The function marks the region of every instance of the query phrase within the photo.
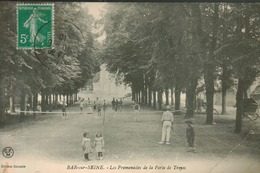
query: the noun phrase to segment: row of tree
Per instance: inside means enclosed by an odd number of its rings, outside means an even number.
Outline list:
[[[41,95],[41,107],[42,111],[47,111],[47,104],[51,110],[51,104],[56,102],[55,107],[59,99],[66,98],[68,104],[73,103],[77,98],[75,95],[80,87],[84,87],[87,81],[92,78],[93,74],[99,71],[99,62],[96,57],[96,48],[95,35],[90,31],[95,19],[78,3],[55,3],[54,7],[55,9],[55,24],[54,30],[55,34],[54,41],[54,49],[27,49],[17,50],[16,45],[17,24],[16,7],[16,3],[8,2],[0,3],[0,20],[2,25],[0,30],[1,34],[1,45],[0,50],[1,54],[0,63],[0,120],[2,124],[4,121],[5,110],[9,107],[14,112],[14,97],[19,95],[20,105],[20,110],[25,111],[26,101],[31,105],[34,111],[37,111],[38,101],[38,96]],[[21,112],[21,118],[25,112]]]
[[[180,92],[186,91],[186,118],[194,117],[196,94],[201,91],[201,87],[198,87],[198,81],[204,81],[205,85],[207,108],[206,124],[213,124],[213,113],[215,86],[215,82],[217,79],[221,80],[222,98],[222,114],[226,111],[225,101],[227,89],[232,85],[234,77],[238,80],[236,103],[237,109],[235,132],[240,132],[242,127],[243,99],[247,97],[246,91],[259,73],[259,64],[260,60],[259,55],[259,38],[260,4],[202,3],[120,3],[112,4],[107,4],[107,11],[100,22],[104,25],[103,31],[107,34],[100,55],[107,64],[110,72],[116,75],[117,81],[131,86],[134,100],[140,99],[141,102],[150,106],[153,98],[153,107],[158,101],[161,110],[162,96],[164,92],[168,98],[169,92],[175,95],[175,109],[180,110]],[[169,100],[167,99],[165,104],[169,104]]]

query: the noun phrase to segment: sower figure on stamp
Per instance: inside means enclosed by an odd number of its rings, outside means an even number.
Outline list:
[[[186,131],[186,135],[188,146],[189,148],[187,152],[196,152],[195,146],[194,145],[195,135],[195,131],[192,125],[192,121],[185,121],[185,122],[187,125]]]
[[[25,29],[26,28],[29,28],[30,30],[30,37],[29,41],[30,43],[34,43],[35,39],[38,43],[43,43],[46,38],[46,37],[39,33],[37,33],[42,25],[43,24],[39,24],[39,22],[46,23],[48,22],[46,21],[45,21],[39,17],[44,16],[44,14],[40,13],[35,7],[32,12],[32,13],[28,19],[24,24]]]
[[[172,112],[168,111],[170,110],[170,106],[169,105],[166,107],[166,111],[163,113],[161,121],[162,121],[162,132],[161,141],[157,143],[162,144],[164,144],[165,140],[167,145],[171,144],[170,143],[169,141],[170,139],[170,133],[173,125],[174,117],[172,113]]]

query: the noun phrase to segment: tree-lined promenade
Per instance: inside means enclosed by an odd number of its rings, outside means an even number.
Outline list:
[[[166,105],[175,103],[175,109],[180,110],[180,92],[186,92],[186,118],[190,118],[194,117],[196,95],[202,91],[206,90],[206,106],[207,114],[205,124],[213,124],[214,98],[214,94],[217,90],[221,90],[222,94],[222,114],[226,114],[226,93],[228,88],[233,85],[237,85],[236,102],[236,113],[235,132],[240,133],[242,128],[243,100],[249,97],[247,90],[259,74],[259,64],[260,60],[259,55],[259,28],[260,4],[202,3],[123,3],[121,4],[109,4],[102,20],[106,34],[106,38],[102,47],[101,56],[108,65],[109,71],[117,76],[118,81],[130,85],[132,89],[133,100],[157,108],[162,109],[162,95],[165,94],[166,100]],[[216,86],[216,80],[221,81],[221,86]],[[169,95],[171,95],[172,100],[169,100]],[[200,81],[203,85],[198,85]],[[173,94],[175,98],[173,101]]]
[[[55,3],[55,12],[54,16],[55,22],[54,28],[55,33],[54,42],[54,49],[25,49],[17,50],[16,45],[17,23],[16,4],[12,2],[1,3],[0,12],[1,15],[0,20],[2,25],[1,30],[1,36],[0,81],[0,120],[1,124],[5,124],[5,111],[8,109],[11,113],[15,112],[15,103],[20,105],[20,118],[23,119],[27,104],[30,108],[30,110],[37,111],[39,106],[43,112],[58,108],[61,102],[65,99],[67,105],[71,105],[77,101],[77,93],[80,88],[84,87],[89,80],[92,80],[94,74],[99,71],[99,63],[95,51],[97,44],[95,40],[95,36],[92,32],[92,25],[95,19],[87,13],[86,8],[83,8],[80,3]],[[33,115],[35,119],[36,114]]]
[[[29,104],[33,111],[37,111],[38,101],[38,96],[41,96],[41,108],[43,112],[50,111],[58,106],[60,100],[66,97],[67,105],[73,104],[77,99],[77,92],[89,82],[91,83],[94,74],[98,72],[101,63],[107,64],[108,70],[117,78],[117,82],[130,86],[132,90],[132,99],[137,102],[161,110],[163,104],[175,106],[175,110],[180,110],[180,98],[181,92],[186,92],[186,118],[194,117],[195,108],[197,95],[202,91],[206,91],[206,124],[212,125],[214,121],[213,115],[214,107],[214,94],[217,90],[222,92],[222,113],[226,114],[226,93],[228,88],[234,85],[237,87],[236,100],[236,119],[234,131],[239,134],[242,128],[243,100],[249,97],[247,90],[259,74],[259,22],[260,4],[226,3],[110,3],[106,6],[101,19],[97,22],[80,3],[55,3],[55,49],[47,50],[16,50],[16,7],[14,3],[9,2],[1,4],[0,11],[0,21],[2,21],[1,36],[0,82],[0,120],[4,125],[5,117],[5,110],[14,111],[14,97],[18,97],[22,120],[26,104]],[[106,37],[101,45],[95,39],[103,33]],[[92,27],[100,28],[100,33],[92,33]],[[162,100],[164,94],[166,98],[165,104]],[[216,85],[217,81],[221,81],[220,85]]]

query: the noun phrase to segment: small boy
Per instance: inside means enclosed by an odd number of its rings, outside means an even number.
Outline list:
[[[196,153],[195,146],[194,147],[195,135],[195,131],[192,125],[192,121],[189,120],[184,122],[187,124],[186,132],[186,136],[188,145],[189,148],[187,152],[192,152]]]
[[[137,121],[139,121],[140,117],[140,105],[136,102],[135,101],[133,106],[134,110],[134,122]]]
[[[62,103],[62,108],[63,118],[67,115],[66,111],[66,107],[67,105],[65,99],[64,99]]]

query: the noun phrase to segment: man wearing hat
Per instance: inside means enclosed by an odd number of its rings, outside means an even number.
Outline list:
[[[189,147],[188,152],[196,152],[195,149],[194,143],[195,137],[195,133],[194,129],[192,125],[192,121],[188,120],[189,121],[185,121],[185,122],[187,125],[186,131],[186,135],[188,146]]]
[[[174,119],[174,117],[172,113],[172,112],[169,111],[171,107],[169,105],[166,107],[166,111],[163,113],[161,121],[162,121],[162,132],[161,141],[157,143],[161,144],[165,144],[164,143],[166,139],[166,144],[168,145],[170,144],[169,139],[170,141],[170,134]]]

